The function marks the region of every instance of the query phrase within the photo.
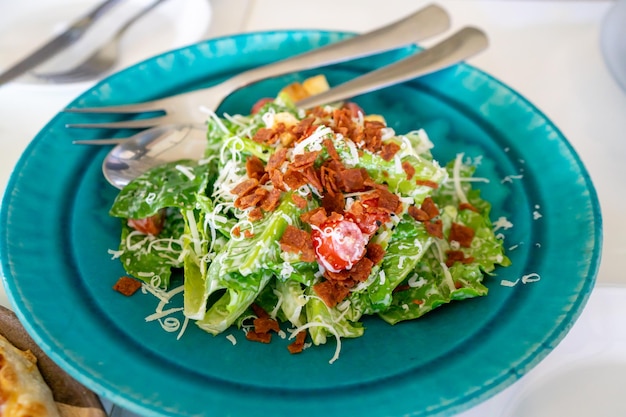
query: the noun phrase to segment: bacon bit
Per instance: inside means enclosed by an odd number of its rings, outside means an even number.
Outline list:
[[[290,165],[291,168],[297,171],[301,171],[308,167],[312,167],[320,153],[320,151],[313,152],[307,152],[303,154],[299,154],[294,156],[293,161]]]
[[[459,210],[469,210],[479,213],[479,210],[474,206],[470,203],[466,202],[462,202],[464,203],[459,204]]]
[[[463,251],[457,250],[449,250],[445,252],[447,257],[446,262],[446,266],[450,267],[454,265],[454,263],[459,262],[464,264],[468,264],[474,262],[474,258],[470,256],[466,257]]]
[[[369,243],[367,247],[367,251],[366,256],[368,258],[372,261],[374,265],[379,264],[382,260],[385,254],[385,250],[380,244],[374,243]]]
[[[415,183],[418,185],[422,186],[426,186],[434,189],[438,189],[439,185],[439,184],[433,181],[429,180],[420,179],[416,179]]]
[[[249,212],[248,216],[248,220],[252,222],[258,221],[259,220],[263,218],[263,214],[260,208],[258,207],[255,208]],[[234,236],[237,237],[238,237],[238,235]]]
[[[315,253],[313,247],[313,243],[310,234],[292,225],[288,225],[285,230],[279,242],[281,247],[281,251],[300,254],[302,262],[313,262],[315,259]]]
[[[255,303],[253,303],[252,302],[251,307],[255,315],[259,318],[270,318],[270,315],[259,305]]]
[[[288,169],[286,173],[283,175],[283,179],[284,183],[292,189],[297,189],[307,184],[307,180],[302,173],[291,169]]]
[[[313,117],[307,117],[299,122],[293,129],[293,133],[296,137],[296,141],[298,142],[310,136],[314,132],[316,128],[313,124],[316,118]]]
[[[251,341],[259,342],[263,343],[268,344],[271,342],[271,337],[272,337],[271,333],[258,333],[255,331],[251,330],[246,333],[246,338]]]
[[[408,209],[408,214],[412,217],[417,221],[420,222],[424,222],[428,220],[429,220],[429,215],[423,210],[414,206],[409,206]]]
[[[268,212],[273,211],[277,208],[280,203],[281,192],[278,188],[273,188],[267,195],[263,201],[261,207],[264,211]]]
[[[231,230],[231,234],[236,237],[239,237],[241,233],[241,230],[239,225],[237,225]]]
[[[391,192],[387,189],[382,187],[377,189],[378,199],[378,207],[391,213],[395,213],[399,206],[400,202],[399,198],[396,194]]]
[[[121,276],[118,280],[113,287],[114,290],[126,296],[132,296],[142,286],[141,282],[137,280],[127,276]]]
[[[288,345],[287,347],[290,353],[293,354],[301,353],[304,349],[307,334],[306,330],[302,330],[296,334],[295,341]]]
[[[253,234],[250,230],[246,230],[243,232],[244,238],[249,239],[253,237],[254,236],[254,232]]]
[[[283,175],[282,172],[277,169],[273,169],[269,174],[269,178],[275,188],[280,190],[282,191],[286,191],[286,187],[283,179]]]
[[[248,177],[258,180],[259,182],[265,173],[265,167],[262,161],[258,157],[254,156],[249,156],[246,161],[246,170]]]
[[[335,307],[338,303],[342,301],[348,296],[350,291],[349,288],[330,280],[327,280],[314,285],[313,289],[318,296],[322,299],[327,306],[331,308]]]
[[[415,169],[413,165],[407,161],[403,161],[405,162],[402,162],[402,167],[405,172],[407,176],[407,180],[411,180],[415,174]]]
[[[303,175],[307,183],[316,188],[317,190],[321,192],[323,188],[320,177],[319,176],[318,171],[315,170],[313,166],[311,166],[302,171],[302,175]]]
[[[422,210],[430,217],[426,220],[430,220],[434,218],[439,215],[440,211],[439,210],[434,202],[431,197],[426,197],[423,201],[421,205],[421,210]]]
[[[340,161],[341,159],[335,148],[333,143],[331,139],[327,138],[323,140],[323,144],[327,151],[330,158],[335,161]]]
[[[265,168],[265,171],[271,175],[274,170],[278,170],[286,159],[287,154],[288,150],[286,147],[278,149],[271,155]]]
[[[249,178],[244,180],[232,189],[231,192],[232,194],[237,195],[241,197],[246,195],[252,192],[258,187],[259,183],[257,179]]]
[[[417,305],[421,305],[425,302],[423,300],[415,299],[414,300],[413,298],[412,303]]]
[[[307,200],[297,194],[292,194],[291,198],[292,198],[293,203],[299,208],[301,209],[305,209],[307,206]]]
[[[411,287],[407,284],[403,284],[405,285],[400,285],[393,289],[392,292],[393,293],[395,293],[409,290]]]
[[[441,220],[442,219],[439,219],[435,221],[434,222],[429,220],[425,221],[424,224],[426,230],[428,234],[434,237],[438,238],[443,239],[443,224]]]
[[[328,166],[322,166],[320,170],[320,178],[322,185],[323,189],[329,194],[333,196],[337,195],[340,191],[337,182],[338,176],[337,171],[333,170]]]
[[[326,222],[328,218],[326,210],[322,206],[312,210],[308,212],[301,214],[300,219],[304,222],[318,227],[322,224]]]
[[[351,192],[364,191],[366,182],[370,178],[366,170],[359,168],[352,168],[350,169],[346,169],[338,173],[338,177],[340,181],[341,185],[342,191],[347,192]]]
[[[358,282],[362,282],[366,281],[370,274],[374,264],[369,258],[363,257],[348,270],[344,270],[337,272],[326,271],[324,275],[328,280],[339,283],[339,282],[348,289],[354,286]]]
[[[236,199],[234,204],[236,208],[243,210],[249,208],[254,207],[262,200],[262,196],[253,192],[252,194],[245,195]]]
[[[340,214],[344,213],[345,203],[345,199],[341,193],[333,194],[327,193],[323,195],[321,205],[327,212],[334,212]]]
[[[280,329],[278,322],[271,318],[262,317],[264,318],[257,318],[253,320],[254,326],[254,331],[257,333],[269,333],[270,331],[274,331],[278,333]]]
[[[459,243],[463,247],[470,247],[475,234],[475,231],[471,228],[467,226],[457,223],[453,222],[451,226],[449,237],[449,241],[455,241]]]
[[[273,129],[265,128],[260,128],[255,133],[252,139],[256,142],[261,143],[269,143],[272,139],[272,138],[275,134],[274,130]]]
[[[365,148],[373,152],[381,151],[381,144],[382,130],[385,126],[382,122],[376,121],[364,121],[363,138],[364,143],[365,141]],[[391,148],[386,151],[389,152],[393,150],[393,148]],[[393,151],[391,158],[395,153]]]
[[[385,161],[389,161],[393,159],[396,153],[401,149],[399,145],[397,143],[393,142],[389,142],[382,145],[380,153],[380,155]]]

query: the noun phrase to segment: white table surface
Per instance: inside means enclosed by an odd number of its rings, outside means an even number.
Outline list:
[[[467,24],[479,26],[488,33],[491,43],[489,49],[469,62],[495,76],[528,98],[557,125],[575,148],[591,175],[601,203],[604,227],[603,255],[596,288],[581,317],[563,342],[542,362],[525,377],[493,398],[462,414],[463,417],[484,416],[615,416],[626,415],[626,398],[612,387],[626,385],[626,331],[620,318],[626,317],[626,223],[621,219],[626,210],[625,180],[626,176],[626,94],[608,72],[600,50],[600,36],[603,19],[614,3],[610,1],[541,0],[438,0],[452,15],[453,30]],[[243,32],[274,29],[311,28],[346,30],[360,32],[377,27],[431,2],[400,0],[317,0],[312,2],[280,0],[212,0],[212,21],[206,37]],[[4,190],[13,167],[29,142],[47,121],[89,85],[44,88],[15,83],[0,87],[0,191]],[[9,305],[4,292],[0,288],[0,304]],[[585,404],[595,404],[591,415]],[[423,43],[427,46],[439,38]]]

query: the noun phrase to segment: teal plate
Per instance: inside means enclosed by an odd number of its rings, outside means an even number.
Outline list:
[[[100,168],[107,149],[71,145],[72,139],[103,137],[102,131],[67,131],[65,123],[85,120],[85,115],[59,114],[35,137],[16,166],[3,200],[1,217],[2,239],[0,248],[5,287],[21,321],[47,354],[69,373],[97,393],[137,413],[153,416],[346,416],[448,415],[465,410],[504,389],[525,374],[554,348],[574,324],[593,287],[601,253],[601,215],[595,191],[583,164],[557,128],[528,101],[484,72],[463,64],[426,77],[354,99],[369,113],[382,113],[397,133],[425,127],[435,144],[434,154],[439,161],[448,161],[460,152],[480,163],[477,174],[490,182],[477,184],[493,205],[492,216],[500,228],[513,265],[486,279],[489,296],[445,305],[421,319],[391,326],[375,318],[367,319],[363,338],[344,341],[339,360],[329,365],[335,349],[335,341],[291,356],[285,348],[289,342],[276,337],[270,345],[248,342],[239,329],[214,337],[189,324],[184,333],[164,331],[158,321],[145,322],[159,302],[150,293],[124,297],[110,289],[123,270],[107,251],[118,247],[119,222],[106,214],[117,192],[103,180]],[[308,30],[248,34],[207,41],[152,58],[107,78],[77,98],[71,106],[93,106],[141,101],[211,85],[243,70],[352,35]],[[275,95],[282,85],[321,72],[334,85],[415,51],[410,47],[372,58],[267,80],[232,95],[217,112],[246,113],[257,98]],[[182,305],[179,296],[174,296],[165,309]],[[233,335],[236,345],[225,335]]]

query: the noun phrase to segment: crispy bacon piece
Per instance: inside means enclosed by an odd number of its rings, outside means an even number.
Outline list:
[[[443,239],[443,224],[441,220],[442,219],[438,219],[434,221],[432,221],[428,220],[424,222],[424,225],[427,232],[428,233],[432,236],[436,237],[437,238]]]
[[[472,263],[474,260],[474,258],[470,256],[466,257],[463,251],[457,250],[447,250],[446,253],[446,266],[451,267],[454,263],[459,262],[465,264]]]
[[[409,206],[408,209],[408,214],[416,220],[416,221],[421,222],[425,222],[425,221],[429,220],[429,215],[423,210],[414,206]]]
[[[394,193],[390,192],[386,187],[384,188],[381,187],[376,190],[376,192],[378,195],[378,207],[391,213],[395,213],[399,209],[400,203],[399,197]]]
[[[340,181],[342,191],[347,192],[351,192],[364,191],[366,182],[369,178],[366,170],[359,168],[350,168],[338,172],[338,177]]]
[[[290,165],[290,169],[291,168],[297,171],[300,171],[306,168],[313,166],[316,160],[319,155],[320,151],[316,151],[314,152],[307,152],[303,154],[299,154],[294,156],[293,161]]]
[[[269,143],[272,139],[275,133],[274,130],[267,128],[260,128],[255,133],[252,139],[256,142],[261,143]]]
[[[293,202],[297,207],[301,209],[305,209],[307,206],[307,200],[298,194],[293,193],[291,196]]]
[[[113,289],[126,296],[130,296],[134,294],[138,290],[141,288],[141,282],[137,280],[127,276],[123,276],[118,279],[118,281],[114,284]]]
[[[280,169],[281,166],[286,159],[287,153],[288,151],[286,147],[278,149],[271,155],[265,168],[265,171],[271,174],[275,170]]]
[[[438,183],[434,182],[435,181],[420,179],[416,179],[415,183],[418,185],[425,186],[435,189],[436,189],[439,187]]]
[[[324,191],[328,194],[333,196],[337,195],[340,191],[339,187],[337,183],[338,177],[337,171],[334,170],[328,166],[322,166],[320,170],[320,180]]]
[[[291,354],[294,354],[301,353],[304,349],[307,334],[306,330],[302,330],[296,334],[295,341],[288,345],[288,349]]]
[[[323,195],[321,204],[324,209],[328,212],[334,212],[340,214],[344,214],[345,200],[342,193],[337,193],[335,194],[327,193]]]
[[[470,247],[472,241],[474,237],[475,231],[471,228],[467,226],[454,222],[453,222],[451,226],[449,237],[449,241],[455,241],[459,243],[461,247]]]
[[[407,176],[407,180],[411,180],[415,174],[415,170],[414,166],[407,161],[403,161],[405,162],[402,162],[402,167],[405,172]]]
[[[428,220],[432,219],[439,215],[439,210],[434,202],[431,197],[426,197],[422,203],[420,208],[429,216]]]
[[[285,252],[300,253],[302,262],[313,262],[315,259],[315,253],[313,247],[313,243],[310,234],[292,225],[288,225],[285,230],[279,242],[281,247],[281,250]]]
[[[400,146],[396,143],[394,142],[390,142],[388,143],[382,144],[380,152],[381,157],[385,160],[388,161],[392,160],[397,152],[400,150]]]
[[[349,288],[330,280],[327,280],[314,285],[313,289],[317,295],[321,298],[328,307],[332,308],[334,307],[348,296],[350,291]]]
[[[255,208],[249,212],[248,216],[248,220],[252,222],[258,221],[259,220],[263,218],[263,214],[261,209],[258,207]]]
[[[249,178],[244,180],[233,188],[231,191],[232,193],[241,197],[245,196],[253,192],[257,188],[259,184],[258,180],[253,178]]]
[[[259,333],[253,330],[251,330],[246,333],[246,338],[251,341],[259,342],[263,343],[268,344],[271,342],[271,337],[272,337],[271,333]]]
[[[266,317],[261,318],[257,318],[253,320],[254,326],[254,331],[257,333],[268,333],[271,331],[279,332],[280,328],[278,322],[272,318]]]
[[[382,260],[385,254],[385,251],[381,245],[376,243],[368,243],[366,257],[370,259],[373,263],[375,265],[379,264]]]
[[[460,204],[459,205],[459,210],[469,210],[479,213],[479,210],[469,202],[465,202]]]
[[[319,207],[305,213],[301,214],[300,219],[304,222],[318,227],[322,224],[326,222],[328,218],[326,210],[322,207]]]
[[[307,184],[307,180],[303,174],[299,172],[292,169],[288,169],[286,173],[283,175],[283,179],[284,183],[292,189],[297,189]]]
[[[258,157],[254,156],[249,156],[246,161],[246,171],[249,178],[253,178],[260,182],[261,178],[265,175],[265,167],[262,161]]]
[[[269,179],[274,187],[274,188],[278,189],[282,191],[286,191],[286,186],[284,181],[282,172],[277,169],[273,169],[269,174]]]
[[[255,303],[253,303],[252,305],[251,303],[251,308],[256,316],[259,318],[270,318],[270,315],[259,305]]]
[[[338,161],[341,159],[335,148],[333,143],[332,140],[328,139],[324,139],[323,144],[326,149],[331,160]]]
[[[267,212],[273,211],[277,208],[280,203],[281,191],[276,188],[272,188],[265,197],[261,204],[261,209]]]
[[[319,174],[317,170],[316,171],[312,165],[302,171],[302,174],[305,179],[306,183],[307,183],[314,187],[321,192],[323,188]]]
[[[296,141],[298,142],[308,137],[315,131],[317,127],[312,124],[315,122],[315,117],[307,117],[299,122],[293,129],[292,132],[296,137]]]

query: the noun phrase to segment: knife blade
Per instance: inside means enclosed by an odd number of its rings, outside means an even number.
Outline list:
[[[85,15],[74,22],[63,32],[44,44],[32,53],[0,74],[0,86],[9,82],[49,59],[59,52],[73,44],[81,38],[88,28],[117,3],[122,0],[106,0],[94,8]]]

